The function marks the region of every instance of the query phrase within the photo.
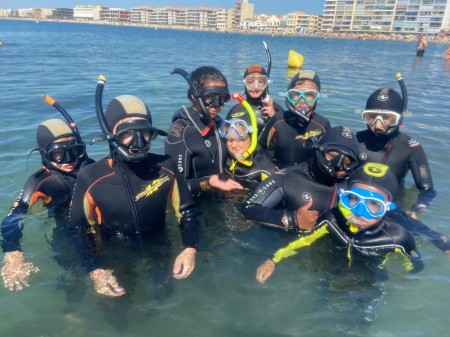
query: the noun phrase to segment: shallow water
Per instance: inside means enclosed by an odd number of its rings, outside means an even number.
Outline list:
[[[425,269],[418,274],[406,275],[395,262],[389,269],[389,279],[364,287],[347,277],[334,278],[323,261],[333,259],[332,254],[321,260],[312,249],[280,264],[270,281],[262,286],[255,281],[255,272],[270,244],[287,238],[284,234],[251,227],[242,222],[233,206],[210,200],[203,208],[202,250],[198,255],[196,270],[188,280],[171,281],[163,258],[172,259],[131,244],[117,253],[118,268],[130,266],[130,271],[123,279],[129,294],[119,299],[106,299],[95,295],[89,280],[75,264],[67,268],[71,255],[53,250],[50,244],[54,224],[43,211],[35,210],[26,218],[23,245],[27,258],[41,270],[30,278],[31,287],[14,294],[0,287],[0,332],[2,336],[352,336],[433,336],[448,335],[446,308],[450,300],[450,261],[436,248],[423,238],[416,238],[425,263]],[[288,51],[292,48],[305,56],[304,69],[315,69],[320,75],[323,88],[318,110],[330,119],[333,125],[345,125],[357,130],[365,128],[355,111],[364,107],[366,97],[378,87],[387,86],[399,90],[395,77],[396,72],[402,72],[408,88],[410,117],[405,119],[406,131],[420,140],[426,148],[438,194],[431,209],[421,220],[450,236],[447,198],[449,194],[448,173],[449,157],[450,63],[440,57],[446,46],[431,43],[423,58],[415,58],[415,43],[237,35],[231,34],[160,30],[141,28],[0,20],[0,39],[5,43],[0,49],[0,215],[5,216],[29,174],[39,167],[39,157],[33,154],[27,164],[27,153],[35,146],[35,128],[41,120],[60,117],[56,111],[44,103],[44,94],[50,94],[72,114],[86,141],[100,133],[94,111],[94,95],[98,74],[106,75],[105,102],[117,95],[127,93],[139,96],[150,106],[155,126],[167,129],[174,111],[182,104],[188,104],[186,96],[187,85],[181,77],[169,75],[171,68],[180,67],[190,71],[201,65],[213,65],[222,70],[229,80],[231,90],[242,91],[242,73],[250,63],[267,63],[261,40],[267,41],[272,53],[271,93],[280,103],[289,77],[286,65]],[[168,236],[173,246],[172,256],[178,251],[180,242],[173,216],[169,213]],[[412,178],[408,176],[400,204],[409,206],[416,196]],[[105,142],[87,147],[92,158],[104,157],[107,149]],[[162,139],[157,139],[152,149],[162,153]],[[372,304],[376,309],[366,313],[362,312]]]

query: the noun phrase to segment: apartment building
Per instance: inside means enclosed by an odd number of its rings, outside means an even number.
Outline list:
[[[371,33],[375,32],[392,33],[424,33],[433,34],[443,30],[449,29],[450,24],[449,20],[450,16],[450,0],[326,0],[323,13],[321,31],[326,32],[352,32]]]

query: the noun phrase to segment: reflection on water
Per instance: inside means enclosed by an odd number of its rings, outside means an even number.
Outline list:
[[[47,219],[45,212],[34,212],[25,219],[23,246],[26,257],[41,269],[30,280],[31,287],[15,294],[1,289],[0,332],[5,336],[209,336],[409,336],[411,331],[418,336],[448,335],[446,311],[449,300],[450,261],[426,239],[416,238],[426,267],[420,274],[408,275],[396,264],[387,270],[388,278],[369,274],[365,268],[349,270],[326,242],[282,262],[270,280],[263,285],[256,283],[256,269],[276,248],[292,239],[291,234],[277,232],[249,224],[240,216],[238,200],[232,196],[223,199],[217,196],[200,202],[203,234],[195,272],[187,280],[174,280],[170,277],[173,260],[182,247],[176,222],[172,213],[168,213],[167,237],[157,243],[109,242],[104,258],[109,261],[127,290],[124,298],[110,299],[95,295],[91,282],[70,250],[62,244],[53,219]],[[50,94],[73,115],[85,140],[89,140],[100,133],[95,114],[93,98],[98,74],[106,75],[105,102],[118,95],[127,93],[139,96],[149,105],[155,126],[168,129],[174,111],[182,104],[189,104],[186,95],[187,86],[184,79],[168,74],[173,67],[182,67],[189,71],[205,63],[220,68],[228,78],[232,91],[242,91],[242,74],[249,64],[267,62],[261,36],[158,30],[140,28],[10,21],[0,20],[0,30],[5,44],[0,50],[0,109],[2,116],[0,146],[0,213],[5,216],[29,174],[40,167],[38,155],[31,155],[26,172],[28,151],[34,147],[34,133],[37,124],[44,119],[59,117],[53,109],[43,103],[44,94]],[[365,128],[354,111],[364,108],[367,95],[383,85],[399,90],[394,75],[400,70],[408,87],[411,117],[405,118],[405,130],[423,143],[429,157],[438,194],[431,209],[421,220],[449,236],[450,215],[447,211],[449,150],[448,139],[450,100],[450,63],[439,57],[445,49],[445,45],[431,44],[423,58],[415,58],[415,44],[391,41],[363,41],[263,36],[272,53],[271,94],[283,106],[283,94],[292,75],[286,65],[289,49],[298,50],[305,58],[303,69],[316,70],[321,78],[323,93],[318,103],[318,111],[329,118],[333,125],[343,124],[357,130]],[[417,191],[408,175],[400,204],[406,207],[412,204]],[[91,156],[98,159],[108,153],[105,142],[87,147]],[[157,139],[152,145],[155,152],[163,152],[163,139]]]

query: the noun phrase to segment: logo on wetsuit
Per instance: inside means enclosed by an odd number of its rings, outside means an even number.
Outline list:
[[[135,201],[138,201],[139,199],[148,197],[158,190],[164,183],[170,180],[169,176],[165,175],[164,175],[159,178],[151,182],[151,184],[147,185],[144,189],[144,191],[140,193],[135,197]]]
[[[297,140],[298,139],[306,140],[312,137],[314,137],[318,136],[322,134],[322,131],[320,130],[313,130],[306,133],[302,135],[298,135],[294,138]]]

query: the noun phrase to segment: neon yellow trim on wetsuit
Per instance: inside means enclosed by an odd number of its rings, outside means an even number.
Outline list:
[[[407,254],[405,254],[403,250],[399,248],[395,248],[395,251],[387,254],[384,260],[380,265],[379,267],[382,269],[384,268],[389,258],[392,254],[399,254],[402,259],[405,270],[409,272],[413,270],[414,269],[414,265],[411,260]]]
[[[230,170],[233,171],[237,163],[240,163],[248,167],[251,167],[253,164],[253,162],[245,160],[232,160],[232,165],[230,166]]]
[[[272,260],[276,263],[280,262],[283,259],[293,255],[297,254],[296,250],[304,247],[309,246],[316,241],[316,240],[329,233],[328,226],[324,225],[313,232],[309,235],[301,237],[297,240],[292,242],[287,246],[278,250],[275,254]]]
[[[257,145],[258,139],[257,133],[258,133],[256,117],[253,109],[250,105],[239,93],[236,92],[232,94],[232,98],[239,101],[242,105],[247,111],[249,115],[253,131],[251,134],[251,144],[248,150],[242,155],[243,159],[247,159],[254,151],[255,150]]]

